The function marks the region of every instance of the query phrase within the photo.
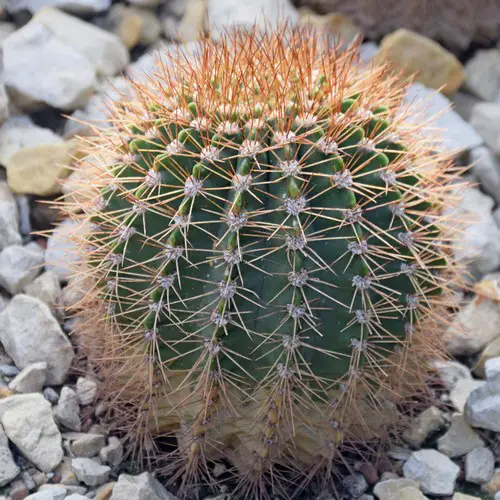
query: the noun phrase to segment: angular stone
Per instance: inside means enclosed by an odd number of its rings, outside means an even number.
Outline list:
[[[134,11],[134,9],[120,4],[115,4],[109,11],[106,18],[104,27],[115,34],[128,49],[135,47],[140,42],[141,33],[143,22],[143,18]]]
[[[433,362],[433,366],[438,372],[441,380],[447,390],[452,391],[459,380],[466,379],[472,380],[472,376],[468,367],[456,361],[450,360],[437,360]]]
[[[500,376],[500,356],[498,357],[487,359],[484,365],[486,378],[488,381],[492,381]]]
[[[101,435],[97,434],[86,434],[86,435],[76,440],[71,443],[70,449],[74,456],[79,457],[90,458],[99,455],[100,451],[106,446],[105,437]]]
[[[450,399],[456,409],[461,413],[463,412],[467,400],[470,394],[475,390],[485,384],[485,382],[480,380],[469,380],[465,379],[458,382],[455,387],[450,394]]]
[[[111,497],[113,490],[113,489],[116,484],[116,482],[112,481],[114,482],[107,483],[99,487],[96,491],[96,495],[95,500],[109,500]]]
[[[409,486],[409,487],[404,488],[399,491],[399,495],[396,499],[395,497],[394,500],[428,500],[428,497],[424,495],[423,494],[418,488],[413,486]]]
[[[418,447],[428,438],[430,434],[436,431],[443,426],[445,422],[441,411],[437,407],[433,406],[428,408],[415,418],[412,421],[403,434],[403,439],[409,444],[414,447]]]
[[[41,196],[48,196],[60,193],[62,182],[72,171],[68,168],[72,162],[73,146],[69,143],[56,143],[56,144],[37,146],[24,149],[12,155],[7,163],[7,179],[9,187],[13,192],[20,194],[33,194]]]
[[[108,445],[102,448],[99,455],[104,464],[106,463],[113,467],[117,467],[121,461],[123,457],[124,451],[123,446],[119,438],[111,436],[108,441]]]
[[[471,124],[483,138],[488,146],[492,149],[495,154],[500,155],[500,103],[489,103],[485,102],[476,104],[473,109],[470,121]]]
[[[40,301],[27,295],[19,294],[14,297],[0,316],[0,340],[4,346],[6,351],[19,368],[23,368],[34,362],[45,361],[47,366],[46,384],[51,385],[63,384],[74,357],[73,350],[71,344],[52,315],[48,307]]]
[[[79,403],[83,406],[89,405],[93,403],[95,399],[97,392],[97,384],[93,380],[83,377],[79,377],[77,381],[76,388],[76,392],[78,397]]]
[[[496,432],[500,432],[500,380],[496,380],[491,382],[487,382],[473,391],[471,393],[467,400],[464,411],[465,419],[470,426],[491,430]]]
[[[405,29],[399,29],[382,39],[378,57],[391,63],[396,70],[403,71],[406,76],[416,73],[417,80],[434,89],[438,89],[444,86],[442,93],[451,94],[460,87],[464,79],[464,68],[455,56],[436,42],[424,36]]]
[[[58,422],[69,430],[80,431],[81,427],[80,412],[78,400],[76,393],[68,387],[64,386],[61,391],[58,403],[54,410],[54,416]]]
[[[19,232],[18,217],[18,212],[15,199],[10,191],[6,182],[0,180],[0,250],[1,250],[11,245],[19,245],[21,242],[21,236]]]
[[[438,450],[442,453],[451,458],[462,456],[477,448],[484,447],[485,443],[482,439],[465,421],[463,414],[457,414],[452,416],[452,421],[450,429],[441,437],[438,439],[437,444]]]
[[[488,448],[481,447],[483,448],[478,448],[468,453],[465,458],[465,477],[466,481],[477,484],[485,484],[489,482],[493,476],[495,465],[495,458],[493,452]]]
[[[117,482],[113,490],[113,493],[110,500],[129,500],[133,498],[136,500],[177,500],[175,496],[170,493],[155,479],[153,475],[147,472],[145,472],[137,476],[133,476],[126,474],[120,474]]]
[[[3,249],[0,253],[0,285],[12,295],[20,293],[24,287],[30,283],[39,273],[44,261],[44,253],[42,248],[34,242],[32,242],[25,246],[17,245],[12,245]]]
[[[65,487],[60,485],[43,485],[47,487],[42,489],[37,492],[28,496],[25,500],[65,500],[67,491]]]
[[[342,479],[342,483],[347,493],[353,498],[358,498],[367,491],[369,487],[368,483],[363,475],[359,473],[354,473],[348,475]]]
[[[465,82],[465,87],[472,93],[484,100],[489,101],[495,101],[500,94],[500,49],[488,49],[486,50],[480,50],[476,51],[473,57],[466,63],[465,68],[466,75]]]
[[[61,443],[61,436],[53,418],[50,404],[39,394],[31,394],[11,396],[0,400],[0,420],[8,437],[17,447],[22,454],[32,462],[39,469],[45,472],[50,472],[58,466],[64,456]]]
[[[38,299],[49,307],[54,314],[56,308],[59,304],[61,293],[61,289],[58,277],[52,271],[47,271],[36,278],[29,284],[25,287],[24,292],[25,294]]]
[[[414,452],[410,458],[403,466],[403,471],[406,478],[416,481],[422,489],[423,493],[433,495],[452,495],[454,490],[456,481],[461,469],[446,456],[432,449],[427,449]]]
[[[47,366],[47,362],[36,362],[25,367],[9,384],[9,389],[15,392],[22,393],[42,392],[46,380]]]
[[[397,500],[401,497],[399,495],[401,490],[408,487],[413,487],[418,488],[419,484],[412,480],[404,478],[399,478],[397,479],[392,479],[380,482],[376,484],[373,491],[376,497],[382,500]]]
[[[79,480],[88,486],[95,487],[103,484],[108,481],[111,470],[111,468],[100,464],[93,460],[88,458],[74,458],[72,461],[72,467],[74,472]],[[131,496],[129,499],[135,497]]]

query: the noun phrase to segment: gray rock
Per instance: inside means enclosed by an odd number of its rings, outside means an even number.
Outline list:
[[[405,461],[408,460],[412,453],[412,450],[409,449],[405,447],[394,445],[392,446],[391,446],[387,452],[387,455],[395,460]]]
[[[486,360],[485,365],[485,372],[486,378],[488,381],[492,381],[500,376],[500,357],[494,357],[496,358],[491,358]]]
[[[11,452],[8,446],[8,440],[6,436],[2,426],[0,424],[0,487],[4,486],[12,481],[20,472],[19,468],[15,462]]]
[[[114,488],[110,500],[128,500],[132,499],[139,500],[177,500],[175,496],[170,493],[156,480],[152,474],[145,472],[137,476],[125,474],[120,474],[117,482]]]
[[[500,432],[500,380],[496,380],[491,382],[487,382],[478,388],[472,391],[466,402],[464,413],[466,422],[471,426],[491,430],[496,432]]]
[[[481,447],[483,448],[478,448],[468,453],[465,458],[465,477],[466,481],[477,484],[485,484],[489,482],[493,475],[495,467],[495,458],[493,453],[489,448]]]
[[[1,365],[0,363],[0,375],[8,377],[14,377],[20,373],[20,370],[14,365],[2,363]]]
[[[12,295],[20,293],[40,272],[44,261],[44,251],[40,246],[32,242],[25,246],[17,245],[12,245],[5,248],[0,252],[0,285]]]
[[[23,393],[42,392],[46,380],[47,366],[47,362],[36,362],[25,367],[9,384],[9,389],[15,392]]]
[[[462,413],[464,409],[467,399],[472,392],[478,388],[485,384],[485,382],[481,380],[471,380],[465,379],[458,382],[455,387],[450,394],[450,400],[456,409],[457,410]]]
[[[0,400],[0,421],[8,437],[17,447],[22,454],[32,462],[39,469],[44,472],[49,472],[55,469],[63,458],[63,451],[61,443],[61,436],[53,418],[50,404],[45,400],[41,394],[31,394],[11,396]]]
[[[473,107],[479,102],[482,102],[478,98],[468,93],[462,92],[456,92],[450,97],[454,105],[454,109],[464,120],[468,122],[472,114]]]
[[[82,54],[60,39],[47,27],[32,20],[26,25],[8,37],[2,44],[4,59],[4,80],[10,96],[14,103],[22,109],[32,110],[47,105],[67,111],[83,106],[92,93],[95,83],[95,75],[93,66]],[[30,77],[26,78],[27,73]]]
[[[480,183],[485,192],[489,194],[498,203],[500,203],[500,160],[486,147],[478,147],[470,151],[470,160],[474,165],[474,175]]]
[[[104,466],[89,458],[74,458],[72,461],[72,468],[78,479],[80,481],[89,486],[93,487],[101,485],[108,481],[111,470],[110,466]],[[129,499],[134,497],[130,495]]]
[[[405,103],[410,104],[416,104],[418,107],[418,112],[412,114],[408,117],[408,121],[412,123],[421,123],[432,119],[432,127],[423,131],[435,145],[436,149],[445,149],[449,151],[466,150],[479,146],[483,143],[482,137],[476,132],[472,126],[465,121],[454,111],[450,107],[450,101],[443,94],[427,87],[421,83],[418,82],[411,84],[404,98]],[[443,131],[436,139],[436,128]]]
[[[350,496],[354,498],[358,498],[368,490],[369,486],[365,478],[362,474],[358,473],[354,473],[347,476],[342,479],[342,483],[346,491]]]
[[[403,468],[404,476],[409,479],[416,481],[425,494],[446,496],[453,494],[456,481],[461,469],[446,456],[432,449],[425,449],[414,452],[408,461],[404,464]]]
[[[117,467],[123,458],[124,450],[123,446],[120,440],[116,436],[111,436],[108,441],[108,445],[102,448],[99,455],[102,461],[108,464],[113,467]]]
[[[26,286],[24,290],[25,294],[36,298],[46,304],[50,308],[53,313],[55,313],[57,305],[58,306],[61,294],[61,289],[59,280],[56,274],[50,271],[48,271],[43,273]]]
[[[16,202],[14,197],[10,191],[6,182],[0,180],[0,250],[1,250],[11,245],[19,245],[21,242],[21,236],[19,232],[18,217],[18,212]]]
[[[163,0],[129,0],[129,3],[140,7],[154,7],[158,6],[161,2]]]
[[[457,414],[452,416],[452,421],[450,429],[441,437],[438,439],[437,444],[438,450],[442,453],[451,458],[462,456],[477,448],[484,447],[485,444],[481,437],[466,423],[463,414]]]
[[[96,382],[92,380],[85,377],[79,377],[77,381],[76,388],[76,392],[78,397],[79,403],[83,406],[89,405],[93,403],[95,399],[97,392],[97,386]]]
[[[98,27],[55,9],[47,8],[39,12],[33,19],[34,23],[39,23],[52,32],[55,37],[66,45],[86,58],[92,65],[95,72],[98,76],[113,76],[120,72],[129,63],[129,54],[127,50],[117,37]]]
[[[43,489],[37,492],[26,497],[25,500],[64,500],[66,497],[67,490],[64,486],[58,485],[50,485],[50,488]]]
[[[478,50],[470,60],[466,63],[465,68],[466,76],[464,86],[472,93],[482,99],[488,101],[495,101],[500,94],[500,50],[496,49],[489,49],[485,50]]]
[[[105,437],[101,435],[97,434],[85,434],[85,435],[71,443],[70,449],[74,456],[78,457],[82,457],[89,458],[96,456],[103,450],[106,444]]]
[[[473,109],[470,121],[471,124],[483,138],[487,145],[492,149],[495,154],[500,155],[500,104],[483,102],[476,104]]]
[[[80,15],[85,15],[94,14],[105,11],[111,6],[111,0],[7,0],[7,10],[11,13],[15,13],[25,9],[29,11],[33,14],[45,7],[53,7],[68,11]]]
[[[456,361],[450,360],[437,360],[433,362],[433,366],[438,372],[441,380],[446,388],[450,391],[454,388],[459,380],[467,379],[471,380],[472,376],[468,367]]]
[[[56,404],[59,400],[59,396],[57,392],[51,387],[45,387],[43,391],[43,395],[46,400],[52,404]]]
[[[415,481],[409,479],[403,478],[396,479],[392,479],[380,482],[376,484],[373,490],[375,496],[381,500],[399,500],[400,498],[399,494],[402,489],[409,487],[413,487],[418,488],[419,484]]]
[[[57,421],[69,430],[80,431],[81,429],[80,411],[77,394],[73,390],[66,386],[62,388],[58,403],[54,410],[54,415]]]
[[[437,407],[433,406],[428,408],[415,418],[412,421],[403,434],[403,439],[409,444],[414,447],[418,447],[428,438],[430,434],[436,431],[444,425],[445,423],[442,412]]]
[[[9,118],[10,112],[10,108],[9,104],[10,102],[8,94],[6,90],[5,84],[3,82],[0,76],[0,124],[4,122]],[[3,71],[3,64],[0,59],[0,72]],[[1,38],[1,31],[0,36]],[[1,44],[1,39],[0,42]]]
[[[39,300],[20,293],[13,298],[7,307],[0,315],[0,339],[7,353],[14,361],[19,368],[23,368],[35,362],[45,361],[47,365],[46,383],[49,385],[62,384],[66,377],[74,357],[72,346],[47,306]]]
[[[366,42],[361,45],[360,52],[360,62],[365,64],[369,64],[373,59],[379,50],[378,45],[374,42]]]
[[[47,247],[45,255],[46,265],[46,269],[55,273],[61,281],[66,281],[74,272],[74,267],[79,258],[77,249],[75,245],[71,240],[69,235],[76,226],[76,223],[69,219],[66,219],[57,226],[49,238],[47,243]]]

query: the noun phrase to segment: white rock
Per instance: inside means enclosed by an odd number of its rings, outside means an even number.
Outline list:
[[[414,447],[420,446],[427,438],[430,434],[438,430],[445,423],[442,412],[436,406],[432,406],[423,411],[422,413],[412,420],[409,426],[402,435],[403,439],[409,444]]]
[[[11,396],[0,400],[0,420],[9,439],[15,444],[22,454],[32,462],[38,468],[44,472],[50,472],[58,466],[63,457],[63,451],[61,443],[61,436],[53,418],[50,404],[39,394],[31,394]]]
[[[123,458],[124,450],[123,446],[120,440],[116,436],[111,436],[108,441],[108,445],[102,448],[99,455],[102,461],[114,467],[118,466],[122,459]]]
[[[433,367],[438,371],[440,379],[446,388],[450,391],[454,388],[458,381],[464,379],[472,379],[471,373],[468,367],[456,361],[450,360],[437,360],[433,362]]]
[[[491,196],[495,200],[497,204],[500,203],[500,160],[486,147],[478,147],[470,151],[470,160],[474,167],[474,175],[480,183],[485,192]]]
[[[81,429],[80,411],[77,394],[73,390],[66,386],[64,386],[61,391],[58,403],[54,410],[54,416],[57,421],[69,430],[80,431]]]
[[[20,473],[20,469],[16,464],[13,457],[8,445],[8,439],[3,429],[2,425],[0,425],[0,487],[4,486],[9,483]]]
[[[44,145],[64,142],[62,138],[49,129],[36,126],[28,116],[11,116],[0,128],[0,164],[5,166],[10,158],[17,152],[23,149]]]
[[[42,392],[46,380],[47,366],[47,362],[36,362],[25,367],[9,384],[9,389],[15,392],[22,393]]]
[[[93,487],[101,485],[108,481],[111,470],[110,467],[102,465],[91,459],[87,458],[74,458],[72,461],[72,468],[78,479],[87,485]],[[129,500],[137,497],[130,496]]]
[[[59,280],[56,274],[50,271],[47,271],[40,275],[24,288],[24,293],[28,295],[36,298],[43,302],[54,312],[59,303],[61,292]]]
[[[487,145],[488,144],[495,154],[500,155],[500,104],[490,103],[485,102],[476,104],[473,109],[470,122],[471,124],[483,138]]]
[[[500,374],[500,357],[494,357],[496,358],[491,358],[485,361],[485,372],[486,378],[488,381],[492,381],[497,378]]]
[[[45,7],[50,7],[59,8],[80,15],[86,15],[93,14],[107,10],[111,4],[111,0],[7,0],[7,8],[9,12],[14,13],[25,9],[34,14],[41,9]]]
[[[21,242],[21,236],[19,232],[18,217],[18,212],[15,199],[10,191],[6,182],[4,181],[0,181],[0,250],[11,245],[19,245]]]
[[[452,416],[452,421],[450,429],[442,436],[438,439],[437,444],[438,450],[442,453],[451,458],[462,456],[477,448],[484,447],[485,443],[481,438],[465,421],[463,414],[457,414]]]
[[[153,475],[147,472],[145,472],[137,476],[133,476],[126,474],[120,474],[117,482],[114,488],[110,500],[128,500],[132,499],[139,500],[176,500],[176,497],[170,493],[155,479]]]
[[[213,39],[218,39],[226,29],[237,26],[247,28],[252,27],[255,23],[258,28],[262,29],[266,27],[273,29],[279,24],[286,22],[294,24],[299,20],[298,12],[292,4],[290,0],[254,0],[251,2],[243,2],[236,0],[207,0],[207,11],[208,27],[210,35]]]
[[[4,59],[4,80],[10,96],[15,104],[24,109],[30,110],[39,108],[46,104],[65,111],[72,110],[85,104],[92,93],[95,85],[95,73],[92,64],[81,53],[76,51],[64,40],[57,38],[49,28],[33,20],[7,38],[2,44]]]
[[[460,468],[455,464],[446,456],[432,449],[425,449],[414,452],[408,461],[404,464],[403,468],[404,476],[409,479],[416,481],[420,486],[424,494],[447,496],[453,494],[455,483],[460,472]]]
[[[493,475],[495,467],[495,458],[493,452],[488,448],[481,447],[483,448],[478,448],[468,453],[465,458],[465,477],[466,481],[477,484],[484,484],[489,482]]]
[[[77,381],[76,387],[76,391],[80,405],[84,406],[92,404],[95,399],[97,392],[97,386],[96,382],[90,379],[83,377],[79,377]]]
[[[12,245],[5,248],[0,252],[0,285],[12,295],[19,293],[40,273],[44,260],[44,251],[40,246],[33,242],[25,246],[17,245]]]
[[[102,29],[55,9],[48,8],[42,10],[33,18],[34,22],[39,23],[51,31],[55,37],[69,47],[83,56],[92,64],[97,75],[102,76],[113,76],[122,70],[129,62],[129,52],[117,37]]]
[[[84,457],[89,458],[97,456],[104,449],[105,445],[105,436],[98,434],[85,434],[78,439],[74,440],[71,444],[70,449],[74,456],[79,457]]]
[[[37,492],[26,497],[25,500],[64,500],[66,498],[67,488],[61,485],[49,485],[52,487],[45,489],[41,490]]]
[[[467,150],[479,146],[483,143],[483,139],[474,129],[471,125],[466,122],[455,112],[450,107],[450,100],[438,91],[428,88],[420,82],[411,84],[404,98],[404,102],[408,104],[415,103],[418,107],[418,112],[411,115],[407,120],[411,122],[421,123],[431,120],[431,126],[425,131],[438,149],[443,148],[450,151]],[[440,136],[436,139],[436,135]]]
[[[496,380],[491,382],[487,382],[473,391],[472,391],[467,400],[464,411],[466,422],[473,427],[483,428],[497,432],[500,432],[500,381]]]
[[[13,298],[7,307],[0,315],[0,339],[6,351],[19,368],[23,368],[34,362],[45,361],[48,365],[46,380],[47,385],[63,384],[74,357],[72,346],[47,306],[39,300],[25,295],[19,294]]]
[[[418,488],[419,484],[412,480],[404,478],[400,478],[396,479],[390,479],[385,481],[381,481],[376,484],[373,490],[375,496],[381,500],[399,500],[400,496],[399,495],[401,490],[408,487],[414,487]]]
[[[71,494],[64,499],[67,500],[88,500],[89,497],[83,495],[77,494]]]
[[[469,91],[482,99],[488,101],[495,101],[500,94],[500,49],[488,49],[486,50],[478,50],[465,66],[466,76],[464,84]]]
[[[458,381],[455,387],[450,393],[450,400],[456,409],[461,413],[463,412],[467,399],[472,392],[486,383],[482,380],[466,379]]]

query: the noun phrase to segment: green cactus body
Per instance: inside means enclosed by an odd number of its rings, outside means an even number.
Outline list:
[[[442,248],[439,215],[446,192],[442,187],[447,165],[398,114],[403,89],[381,69],[362,69],[353,59],[354,48],[344,53],[320,54],[318,40],[310,33],[295,33],[287,47],[282,35],[237,34],[230,35],[232,44],[204,42],[192,64],[182,64],[180,58],[140,92],[136,102],[125,102],[116,108],[115,127],[97,140],[106,157],[101,178],[91,184],[98,196],[85,208],[83,219],[94,223],[86,234],[84,267],[95,284],[87,300],[108,309],[106,316],[95,313],[102,325],[100,345],[113,338],[115,364],[120,374],[143,374],[136,411],[149,410],[150,434],[174,433],[181,443],[176,453],[194,469],[208,458],[231,455],[226,450],[246,446],[249,458],[244,476],[261,475],[283,461],[290,447],[305,450],[311,464],[319,456],[330,459],[341,438],[353,433],[350,423],[369,430],[365,411],[378,412],[387,402],[381,395],[393,391],[392,373],[404,374],[406,361],[419,318],[428,318],[436,300],[441,300],[448,283],[439,272],[450,266]],[[115,397],[127,385],[108,374]],[[382,420],[375,425],[376,434],[386,425]],[[313,452],[306,439],[317,440]],[[138,360],[130,362],[132,350]]]

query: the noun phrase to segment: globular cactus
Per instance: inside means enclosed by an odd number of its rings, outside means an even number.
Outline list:
[[[73,235],[81,250],[77,270],[89,290],[74,310],[81,323],[75,337],[102,381],[101,394],[110,409],[111,421],[129,437],[141,454],[159,455],[158,436],[173,446],[166,454],[166,471],[188,491],[191,484],[213,483],[212,460],[224,459],[235,468],[231,478],[240,482],[234,493],[245,498],[266,498],[282,491],[288,497],[315,478],[331,478],[346,443],[370,443],[389,437],[414,395],[423,394],[430,354],[438,357],[450,286],[457,277],[449,251],[451,232],[442,210],[451,202],[449,182],[457,177],[449,159],[437,153],[419,123],[411,123],[402,98],[405,88],[385,67],[366,67],[357,62],[357,45],[345,50],[327,49],[314,32],[285,30],[274,33],[232,32],[218,42],[203,41],[191,60],[179,52],[160,64],[148,83],[135,85],[136,97],[116,104],[111,117],[112,125],[93,139],[80,173],[81,189],[65,206],[78,223]]]

